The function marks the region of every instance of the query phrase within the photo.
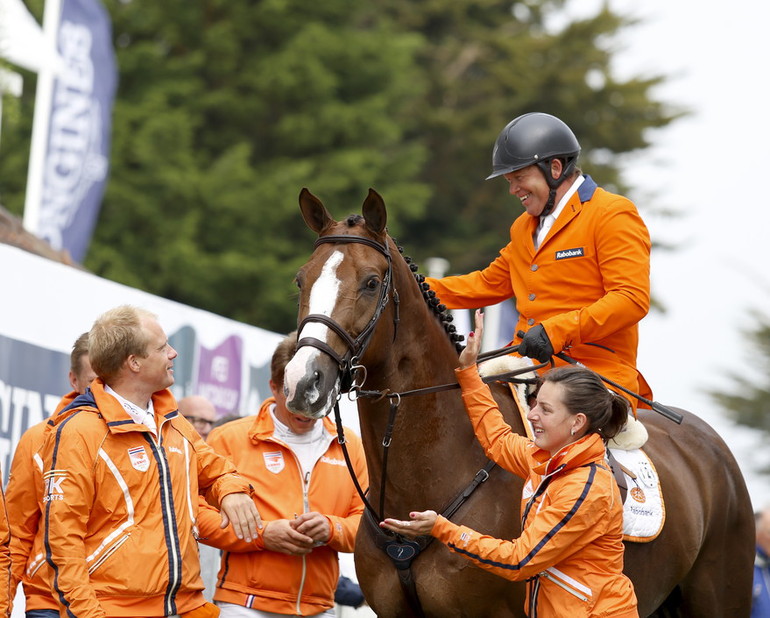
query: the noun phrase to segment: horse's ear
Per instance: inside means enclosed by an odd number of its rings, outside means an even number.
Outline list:
[[[299,203],[301,212],[304,220],[309,228],[320,235],[323,230],[335,222],[320,200],[310,192],[307,188],[303,188],[299,196]]]
[[[370,231],[376,235],[380,235],[385,231],[387,220],[387,214],[385,204],[382,198],[374,189],[370,188],[367,196],[363,204],[362,210],[366,226]]]

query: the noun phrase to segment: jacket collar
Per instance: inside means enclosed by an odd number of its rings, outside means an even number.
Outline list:
[[[566,226],[569,221],[580,213],[582,209],[582,204],[590,200],[593,196],[598,187],[595,181],[588,175],[584,175],[584,180],[578,188],[577,192],[573,194],[563,209],[554,223],[548,236],[551,237],[559,230]],[[531,217],[529,234],[531,238],[537,229],[539,217]],[[548,243],[545,240],[536,251],[532,242],[532,250],[536,252],[542,249]]]
[[[597,183],[588,175],[584,175],[584,181],[578,189],[577,193],[580,200],[581,204],[586,202],[590,200],[593,196],[595,192],[598,187]]]
[[[82,409],[101,414],[112,433],[121,433],[127,431],[133,431],[144,427],[136,424],[130,416],[113,396],[105,392],[104,383],[101,378],[97,378],[91,384],[84,394],[75,396],[49,423],[56,425],[76,411]],[[162,417],[168,419],[178,416],[177,404],[173,395],[167,388],[152,395],[153,406],[157,417]],[[75,393],[71,393],[64,398],[68,398]]]
[[[551,457],[548,452],[538,448],[534,455],[536,460],[542,462],[533,468],[534,472],[542,476],[549,474],[560,467],[565,471],[580,467],[603,459],[605,455],[605,444],[599,435],[594,433],[585,436],[579,440],[568,445]]]

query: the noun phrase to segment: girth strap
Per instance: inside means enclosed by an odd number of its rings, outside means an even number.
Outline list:
[[[607,448],[606,453],[607,460],[616,482],[620,490],[621,498],[621,505],[625,504],[626,496],[627,498],[628,486],[626,480],[626,475],[632,478],[636,477],[634,473],[623,466],[614,456],[611,449]]]
[[[432,541],[433,537],[419,537],[415,540],[411,540],[384,532],[375,520],[370,510],[366,510],[363,518],[368,522],[374,533],[374,540],[377,547],[385,552],[394,564],[403,591],[409,605],[419,618],[424,618],[425,616],[416,588],[416,584],[411,569],[411,563]]]

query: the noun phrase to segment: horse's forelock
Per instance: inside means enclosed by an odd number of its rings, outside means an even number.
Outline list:
[[[364,222],[363,216],[359,214],[351,214],[346,218],[345,222],[347,226],[351,228],[361,224]]]

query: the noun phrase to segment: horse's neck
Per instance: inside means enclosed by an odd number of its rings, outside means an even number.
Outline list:
[[[376,341],[378,353],[368,369],[368,378],[365,388],[392,394],[378,401],[369,397],[359,400],[359,417],[369,469],[371,491],[378,497],[383,471],[387,481],[386,497],[390,509],[415,508],[414,497],[417,492],[430,508],[437,508],[452,497],[457,490],[458,476],[471,478],[484,458],[476,442],[457,388],[437,393],[417,393],[396,397],[392,395],[439,386],[456,384],[454,368],[457,364],[457,353],[437,318],[420,306],[403,302],[401,318],[394,341]],[[387,469],[383,439],[390,430],[392,434],[387,453]],[[399,404],[394,410],[392,402]],[[410,500],[413,506],[405,506]]]

